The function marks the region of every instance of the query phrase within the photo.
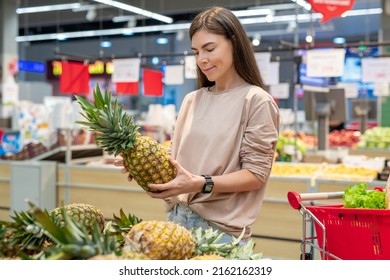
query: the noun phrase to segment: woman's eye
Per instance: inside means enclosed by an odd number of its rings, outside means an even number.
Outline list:
[[[205,49],[209,52],[211,52],[215,49],[213,48],[209,49]]]

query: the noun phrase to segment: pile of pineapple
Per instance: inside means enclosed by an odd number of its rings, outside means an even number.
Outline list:
[[[0,259],[58,260],[118,260],[122,259],[141,260],[177,260],[218,259],[257,260],[262,258],[262,254],[253,252],[255,244],[253,240],[249,240],[243,247],[239,245],[241,237],[236,238],[230,243],[220,243],[219,240],[223,237],[224,233],[217,230],[196,228],[189,230],[173,222],[152,220],[145,221],[120,209],[118,215],[113,214],[113,219],[105,220],[102,212],[94,206],[81,203],[72,203],[49,211],[43,210],[30,202],[30,211],[14,211],[10,222],[0,221]]]
[[[250,240],[243,246],[238,245],[242,237],[234,238],[231,243],[219,243],[224,234],[217,230],[197,228],[190,230],[171,222],[150,220],[145,221],[130,214],[126,215],[121,208],[118,215],[114,214],[112,220],[106,221],[102,212],[94,206],[80,203],[70,204],[49,211],[40,209],[30,202],[30,210],[17,212],[11,218],[11,222],[0,222],[0,258],[17,258],[38,260],[99,259],[175,260],[202,259],[261,259],[262,255],[253,253],[254,241]],[[111,93],[106,90],[103,95],[98,85],[94,91],[94,104],[90,103],[81,97],[76,96],[83,112],[84,120],[79,123],[87,127],[96,134],[97,144],[110,154],[121,154],[126,168],[140,187],[147,191],[159,191],[149,188],[149,183],[165,183],[175,178],[177,172],[170,162],[168,152],[155,140],[140,134],[139,127],[130,115],[126,114],[118,104],[118,100],[113,100]]]

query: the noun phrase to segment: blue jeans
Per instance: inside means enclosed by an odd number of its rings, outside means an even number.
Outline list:
[[[177,223],[190,230],[193,228],[199,228],[206,229],[211,228],[214,230],[218,230],[222,232],[217,226],[209,222],[190,209],[177,204],[168,212],[168,220]],[[233,239],[232,235],[224,233],[223,237],[217,243],[231,243]],[[240,245],[245,245],[246,240],[242,239],[240,242]]]

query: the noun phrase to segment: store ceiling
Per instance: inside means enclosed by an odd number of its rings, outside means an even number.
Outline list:
[[[121,9],[112,7],[89,0],[56,0],[19,0],[19,7],[25,7],[62,4],[67,3],[81,3],[84,9],[76,10],[53,11],[41,13],[19,14],[19,35],[32,35],[53,33],[124,28],[130,24],[134,24],[134,21],[113,22],[113,17],[135,15],[135,14]],[[316,39],[328,40],[336,36],[345,36],[354,41],[360,41],[375,40],[380,24],[380,15],[365,15],[332,20],[324,25],[317,20],[298,26],[298,32],[294,25],[288,22],[252,24],[245,27],[250,36],[260,36],[265,39],[291,40],[295,32],[305,33],[311,28],[315,31]],[[257,7],[271,6],[275,11],[275,15],[294,15],[298,13],[309,13],[290,0],[195,0],[117,0],[120,2],[173,18],[174,23],[190,22],[193,16],[200,11],[213,5],[220,5],[234,10],[251,9]],[[381,0],[356,0],[353,9],[364,9],[377,8],[381,6]],[[136,15],[136,26],[162,25],[166,23]]]

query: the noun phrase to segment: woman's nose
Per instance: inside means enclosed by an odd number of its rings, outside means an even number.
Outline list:
[[[206,55],[204,54],[206,53],[199,53],[198,56],[198,63],[204,63],[208,61],[206,60],[208,60]]]

